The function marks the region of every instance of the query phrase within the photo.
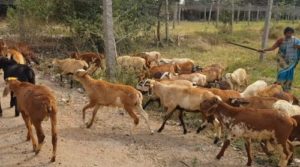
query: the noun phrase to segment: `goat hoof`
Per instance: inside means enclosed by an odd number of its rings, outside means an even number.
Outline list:
[[[220,160],[222,156],[221,155],[217,155],[216,158],[216,159]]]
[[[86,128],[90,128],[92,125],[93,124],[87,123],[86,124]]]
[[[215,137],[214,142],[212,143],[217,144],[219,140],[219,137]]]
[[[153,129],[152,131],[151,129],[150,135],[153,135],[154,133]]]
[[[37,155],[40,151],[40,149],[36,149],[38,150],[35,150],[35,155]]]
[[[251,164],[253,163],[249,162],[248,161],[247,166],[251,166]]]
[[[50,162],[55,162],[56,157],[54,156],[52,157]]]
[[[1,118],[3,116],[1,112],[0,115]]]
[[[156,132],[161,133],[162,129],[160,129]]]

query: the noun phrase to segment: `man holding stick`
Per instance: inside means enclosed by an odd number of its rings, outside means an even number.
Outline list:
[[[296,66],[298,63],[300,56],[300,40],[293,36],[294,32],[294,29],[290,27],[286,27],[284,30],[284,37],[281,38],[277,40],[273,46],[269,48],[258,50],[261,52],[271,51],[277,49],[275,48],[279,48],[278,53],[277,64],[278,62],[278,70],[277,79],[276,83],[281,84],[284,90],[284,91],[288,91],[292,88],[291,87],[294,77],[294,73]]]

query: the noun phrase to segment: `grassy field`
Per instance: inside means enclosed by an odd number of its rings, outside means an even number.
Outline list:
[[[158,50],[162,53],[163,57],[186,57],[194,59],[199,65],[208,65],[214,63],[219,63],[227,67],[227,71],[232,71],[240,67],[245,68],[250,75],[251,82],[261,79],[265,80],[270,83],[274,82],[276,78],[276,73],[277,69],[275,57],[276,57],[276,51],[268,52],[264,61],[259,63],[259,53],[249,50],[228,44],[224,41],[230,41],[260,49],[263,30],[263,22],[253,22],[249,25],[245,22],[234,24],[233,33],[222,33],[222,24],[218,30],[213,24],[209,24],[200,22],[182,22],[178,25],[176,25],[175,29],[171,29],[171,36],[175,39],[178,35],[180,39],[180,46],[176,46],[173,43],[171,46],[160,48],[153,48],[145,47],[144,50]],[[268,41],[268,46],[271,46],[277,38],[281,37],[284,27],[289,26],[296,28],[296,36],[300,37],[300,21],[293,24],[289,22],[274,22],[270,31],[270,37]],[[300,86],[300,68],[298,65],[296,72],[294,86]],[[292,90],[300,97],[300,91],[296,88]],[[297,35],[297,29],[299,33]]]
[[[174,39],[179,35],[181,38],[181,46],[172,46],[161,48],[144,48],[148,50],[159,50],[164,57],[186,57],[191,58],[196,61],[200,65],[208,65],[214,63],[219,63],[227,67],[227,71],[230,72],[240,67],[246,69],[250,77],[250,83],[251,83],[261,78],[269,83],[275,82],[277,72],[276,55],[277,51],[267,52],[263,62],[259,62],[259,53],[225,43],[227,40],[260,49],[264,22],[254,22],[249,25],[244,21],[234,25],[233,33],[223,33],[212,24],[197,22],[181,22],[175,29],[171,29],[171,33]],[[295,36],[300,38],[300,21],[293,24],[290,22],[274,22],[270,31],[270,35],[268,42],[268,46],[270,46],[274,43],[276,39],[282,36],[283,29],[287,26],[295,27],[296,31]],[[293,92],[299,99],[300,95],[300,70],[300,66],[297,66],[295,76]],[[300,149],[296,149],[296,157],[300,157]],[[277,164],[276,160],[272,159],[272,163]],[[192,125],[194,119],[190,119]]]

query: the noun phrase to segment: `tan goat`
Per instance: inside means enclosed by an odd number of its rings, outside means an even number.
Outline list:
[[[149,130],[153,133],[150,127],[149,123],[148,114],[143,110],[142,105],[143,96],[140,92],[130,86],[110,83],[102,80],[96,80],[89,76],[85,70],[81,69],[74,72],[74,79],[80,82],[83,86],[87,93],[89,97],[90,101],[82,110],[83,114],[83,120],[85,120],[85,111],[89,108],[94,107],[93,114],[91,121],[87,124],[87,128],[91,127],[93,123],[97,112],[100,107],[105,106],[120,107],[125,109],[129,115],[133,118],[135,127],[139,123],[139,119],[135,112],[139,111],[142,116],[145,120]],[[133,128],[131,131],[132,132]]]

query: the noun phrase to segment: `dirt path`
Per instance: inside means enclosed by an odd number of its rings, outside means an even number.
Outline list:
[[[228,149],[223,159],[219,161],[214,158],[217,152],[220,148],[212,144],[212,139],[207,137],[208,131],[201,134],[190,133],[183,136],[181,127],[175,126],[167,125],[164,131],[160,134],[149,135],[144,120],[141,121],[135,133],[136,142],[128,135],[132,121],[127,114],[122,114],[122,112],[114,109],[104,108],[98,112],[96,121],[91,129],[84,128],[81,117],[81,109],[88,99],[84,95],[79,93],[75,90],[60,87],[55,83],[43,78],[37,78],[38,84],[42,83],[53,89],[59,102],[58,125],[58,130],[59,137],[58,142],[57,161],[54,163],[49,163],[52,150],[50,128],[50,122],[44,122],[43,126],[45,130],[46,137],[46,141],[39,155],[35,156],[32,150],[32,146],[30,142],[25,142],[26,131],[22,117],[14,118],[14,109],[8,109],[9,97],[2,98],[2,105],[4,108],[4,116],[0,120],[0,166],[6,167],[25,166],[81,166],[88,167],[92,166],[113,167],[130,167],[134,166],[153,167],[163,167],[167,166],[178,167],[184,167],[203,166],[210,167],[225,166],[232,167],[244,166],[246,162],[245,152],[241,151],[234,151],[232,147]],[[156,129],[160,126],[160,121],[150,116],[152,127]],[[65,102],[71,97],[69,104]],[[88,120],[92,114],[88,112]],[[0,86],[2,93],[3,82]],[[257,167],[257,164],[252,165]]]

